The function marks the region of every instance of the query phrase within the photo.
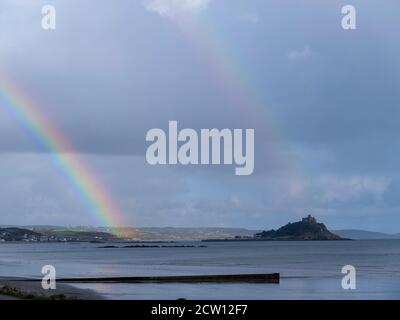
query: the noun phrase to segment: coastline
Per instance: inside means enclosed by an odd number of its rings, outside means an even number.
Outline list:
[[[280,239],[271,239],[265,238],[267,239],[257,238],[233,238],[231,239],[205,239],[200,241],[203,242],[297,242],[295,241],[300,242],[298,241],[305,242],[312,242],[321,241],[325,242],[336,241],[354,241],[354,239],[345,238],[339,239],[297,239],[293,238],[293,239],[288,238],[284,239],[278,238]]]
[[[89,289],[81,289],[70,285],[57,283],[56,290],[44,290],[41,285],[41,281],[31,281],[35,279],[5,277],[0,277],[0,300],[102,300],[106,299],[94,291]]]

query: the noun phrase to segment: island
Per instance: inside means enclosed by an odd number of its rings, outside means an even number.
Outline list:
[[[276,230],[263,231],[255,234],[251,237],[245,237],[239,236],[229,239],[230,238],[222,239],[207,239],[202,241],[208,242],[213,241],[305,241],[340,240],[351,240],[346,238],[343,238],[329,231],[326,226],[322,223],[317,222],[316,218],[310,215],[297,222],[287,224]]]
[[[308,240],[348,240],[337,235],[329,231],[326,226],[322,223],[318,223],[316,219],[310,215],[309,215],[300,221],[288,224],[282,227],[277,230],[263,231],[254,235],[255,239],[268,240],[295,240],[299,241]]]

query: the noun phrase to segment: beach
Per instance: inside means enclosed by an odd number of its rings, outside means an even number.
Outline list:
[[[23,299],[64,300],[100,300],[104,298],[91,289],[83,289],[64,284],[60,284],[58,283],[55,290],[44,290],[41,285],[41,281],[32,281],[28,279],[18,278],[6,278],[2,277],[0,280],[0,300],[19,300]]]

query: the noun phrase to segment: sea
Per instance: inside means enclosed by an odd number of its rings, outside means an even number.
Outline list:
[[[257,299],[400,299],[400,240],[359,240],[355,241],[344,241],[232,242],[179,242],[178,244],[195,247],[124,248],[124,244],[110,244],[119,248],[100,248],[108,244],[88,243],[0,243],[0,277],[42,277],[41,270],[44,265],[53,265],[56,269],[57,277],[148,276],[227,274],[260,273],[280,273],[281,279],[279,284],[252,283],[212,284],[73,284],[79,288],[92,289],[107,299],[211,299],[231,299],[236,300]],[[356,273],[356,289],[345,290],[342,286],[342,268],[346,265],[354,266]],[[173,246],[177,244],[162,243],[163,246]]]

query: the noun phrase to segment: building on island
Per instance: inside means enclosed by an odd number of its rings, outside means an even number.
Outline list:
[[[309,214],[308,216],[302,219],[302,222],[311,223],[317,223],[317,222],[316,218],[315,218]]]

